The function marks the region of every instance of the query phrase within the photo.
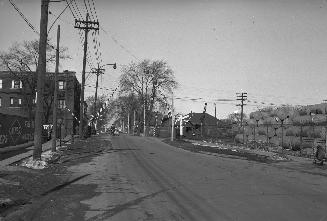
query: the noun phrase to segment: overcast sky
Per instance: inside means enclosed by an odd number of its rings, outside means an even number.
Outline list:
[[[180,87],[176,92],[175,97],[188,99],[175,101],[177,111],[185,113],[192,112],[202,112],[205,102],[208,102],[208,112],[214,115],[214,103],[216,99],[235,99],[235,92],[247,92],[250,102],[245,109],[247,113],[257,108],[257,104],[265,106],[270,103],[279,104],[316,104],[327,98],[326,76],[327,64],[327,4],[325,0],[208,0],[204,1],[186,0],[94,0],[97,14],[101,27],[99,39],[103,63],[116,63],[123,65],[142,59],[161,59],[167,61],[173,70]],[[6,51],[12,43],[38,38],[14,9],[8,0],[0,0],[0,51]],[[70,11],[66,10],[50,32],[49,36],[55,42],[57,24],[61,24],[61,45],[68,47],[73,60],[61,63],[61,70],[69,69],[77,72],[77,77],[81,79],[83,47],[78,32],[73,26],[74,20]],[[40,8],[40,0],[12,0],[19,8],[30,22],[39,30]],[[120,71],[108,67],[100,85],[107,88],[116,88]],[[219,102],[217,102],[217,115],[221,118],[237,110],[234,102]],[[65,2],[50,4],[49,27],[60,12],[66,6]],[[96,65],[93,36],[89,34],[91,62]],[[85,17],[84,1],[76,0],[80,13]],[[86,84],[95,86],[95,76],[87,78]],[[88,95],[94,93],[94,88],[86,87]],[[87,4],[93,5],[92,0],[86,1]],[[105,89],[99,93],[109,93]],[[75,4],[75,11],[79,13]]]

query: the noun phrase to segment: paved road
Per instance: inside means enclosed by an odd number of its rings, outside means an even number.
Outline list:
[[[224,155],[216,156],[190,152],[167,145],[154,138],[123,136],[116,137],[105,136],[101,139],[112,139],[113,147],[103,155],[94,158],[92,162],[78,165],[69,169],[75,173],[90,173],[91,175],[77,182],[77,184],[97,184],[96,196],[81,202],[88,207],[85,216],[85,220],[219,220],[316,220],[327,220],[327,186],[326,177],[305,173],[275,164],[268,164],[240,159],[230,158]]]

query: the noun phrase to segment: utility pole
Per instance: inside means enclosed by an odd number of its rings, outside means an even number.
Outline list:
[[[99,22],[97,21],[89,21],[89,15],[87,12],[86,17],[86,21],[83,21],[75,19],[75,28],[81,29],[85,31],[84,44],[84,52],[83,61],[82,80],[81,90],[80,107],[80,115],[79,134],[81,140],[83,138],[83,134],[84,114],[84,97],[85,77],[86,60],[87,50],[87,39],[89,30],[99,30]]]
[[[171,135],[171,141],[175,140],[174,139],[174,97],[172,92],[172,105],[171,112],[172,120]]]
[[[216,111],[216,103],[214,103],[215,107],[215,117],[217,120]]]
[[[56,147],[57,129],[57,117],[58,99],[57,100],[58,92],[58,85],[59,59],[59,51],[60,33],[60,25],[58,25],[57,34],[57,41],[56,58],[55,77],[54,75],[55,80],[54,85],[55,85],[54,92],[53,118],[52,139],[52,144],[51,151],[54,152],[56,151]]]
[[[133,136],[135,132],[135,125],[136,127],[135,122],[136,113],[134,109],[133,118]]]
[[[66,105],[68,105],[68,93],[69,81],[70,83],[68,73],[65,73],[65,81],[64,85],[65,93],[65,102],[64,117],[65,131],[65,135],[63,136],[67,136],[69,132],[72,134],[73,134],[73,131],[71,131],[67,132],[68,124],[68,108],[70,108]],[[71,125],[73,125],[72,123]]]
[[[237,104],[236,106],[241,106],[241,128],[243,125],[243,107],[247,104],[244,104],[244,101],[247,100],[247,93],[241,92],[243,93],[237,93],[236,96],[237,94],[237,99],[235,100],[241,101],[241,104]]]
[[[37,72],[37,92],[38,96],[37,97],[35,117],[34,143],[33,160],[40,160],[42,151],[42,129],[43,131],[42,119],[44,115],[44,110],[43,106],[44,98],[44,76],[46,72],[46,54],[47,36],[48,16],[48,12],[49,0],[41,0],[41,11],[40,28],[39,51],[38,63]]]
[[[235,105],[237,106],[241,106],[241,125],[243,137],[243,145],[245,141],[245,129],[243,125],[243,109],[244,105],[247,105],[245,104],[244,103],[244,102],[247,98],[247,93],[241,92],[243,93],[236,93],[237,97],[237,99],[235,99],[241,101],[241,104]]]
[[[144,136],[146,136],[146,118],[145,120],[146,113],[145,100],[144,98],[143,108],[144,106],[143,111],[143,119],[144,129],[143,127],[144,131]]]
[[[101,69],[99,63],[98,64],[98,68],[93,72],[91,73],[95,73],[97,77],[96,80],[96,88],[94,102],[94,122],[96,121],[97,107],[96,109],[97,103],[97,97],[98,83],[98,79],[99,75],[103,74],[103,71],[105,71],[105,69]],[[96,126],[96,123],[95,124]]]
[[[128,136],[130,133],[130,112],[128,112],[128,117],[127,121],[128,119],[127,126],[128,124],[127,130]]]

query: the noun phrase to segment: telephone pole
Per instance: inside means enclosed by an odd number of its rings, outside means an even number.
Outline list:
[[[33,160],[40,160],[42,151],[42,132],[43,128],[42,123],[42,118],[44,115],[43,101],[44,83],[44,76],[46,72],[46,54],[47,36],[48,16],[48,12],[49,0],[41,0],[41,11],[40,28],[39,51],[38,63],[37,72],[37,97],[35,117],[34,143]]]
[[[107,65],[112,65],[115,70],[117,66],[117,64],[116,63],[112,64],[107,64],[100,66],[99,62],[98,64],[98,68],[97,69],[93,69],[91,73],[95,73],[97,77],[96,80],[96,88],[94,102],[94,116],[93,120],[95,121],[96,120],[97,110],[97,99],[98,83],[98,79],[100,75],[104,73],[105,69],[101,67],[103,67]]]
[[[52,144],[51,151],[54,152],[56,151],[56,147],[57,129],[57,113],[58,103],[57,99],[58,89],[58,85],[59,59],[59,51],[60,33],[60,25],[58,25],[57,34],[57,41],[56,58],[56,62],[55,73],[55,77],[54,75],[55,80],[54,85],[55,83],[54,93],[53,118],[52,139]]]
[[[241,128],[243,125],[243,107],[247,104],[244,104],[244,101],[247,100],[247,93],[241,92],[243,93],[236,93],[237,97],[237,99],[235,100],[241,101],[241,104],[237,104],[236,106],[241,106]]]
[[[127,118],[128,122],[127,124],[128,124],[127,132],[129,136],[130,132],[130,113],[128,110],[128,120]]]
[[[81,90],[80,107],[80,114],[79,133],[80,139],[84,138],[83,137],[84,111],[84,97],[85,77],[86,60],[87,50],[87,42],[88,32],[91,30],[99,30],[99,22],[97,21],[89,21],[89,15],[87,12],[86,16],[86,20],[84,21],[79,20],[75,19],[75,26],[73,27],[84,30],[85,34],[84,41],[84,52],[83,61],[82,80]]]
[[[104,74],[102,73],[106,70],[101,68],[100,67],[99,62],[98,64],[98,68],[93,72],[91,73],[95,73],[97,77],[96,80],[96,89],[95,93],[94,106],[94,119],[95,119],[97,111],[96,107],[97,97],[98,83],[98,79],[99,75]]]
[[[216,103],[214,103],[215,107],[215,117],[217,120],[216,109]]]
[[[172,92],[172,101],[171,116],[172,120],[171,131],[171,141],[175,140],[174,139],[174,97]]]

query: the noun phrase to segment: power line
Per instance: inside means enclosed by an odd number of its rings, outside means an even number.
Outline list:
[[[67,4],[67,5],[57,17],[51,25],[48,31],[48,33],[49,33],[55,23],[65,11],[69,6],[69,4]],[[50,15],[50,12],[49,13]]]
[[[29,21],[25,16],[19,9],[16,4],[11,1],[13,0],[9,0],[10,3],[18,13],[28,25],[36,34],[40,35],[40,34],[35,28]]]
[[[75,10],[78,11],[78,13],[80,17],[79,18],[83,19],[83,16],[80,10],[79,10],[79,8],[75,0],[73,0],[73,2],[74,4],[72,4],[74,8],[76,7],[76,9]],[[75,5],[74,5],[75,4]]]

